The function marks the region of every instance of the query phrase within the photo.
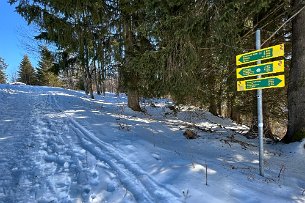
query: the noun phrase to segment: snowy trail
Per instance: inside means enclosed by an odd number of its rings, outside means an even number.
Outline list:
[[[159,203],[194,202],[272,202],[276,203],[287,202],[305,203],[305,151],[304,147],[305,141],[288,145],[265,145],[265,155],[266,177],[258,176],[258,155],[255,140],[249,140],[229,129],[243,130],[242,127],[204,112],[181,111],[176,115],[166,109],[161,101],[162,107],[148,107],[148,114],[134,112],[126,107],[125,95],[118,96],[111,94],[92,100],[86,97],[83,93],[59,88],[0,85],[0,203],[50,203],[98,203],[107,202],[116,203],[155,202]],[[204,129],[213,129],[213,133],[199,130],[200,138],[195,140],[186,140],[183,136],[183,131],[194,123]],[[208,185],[205,184],[206,171],[208,176]],[[240,143],[249,144],[243,147]]]
[[[36,164],[42,166],[41,170],[46,178],[41,181],[40,189],[36,191],[35,199],[41,202],[75,202],[79,201],[84,202],[96,202],[107,201],[107,198],[98,197],[94,192],[94,187],[99,187],[100,182],[106,179],[107,174],[104,174],[101,178],[96,166],[89,163],[87,149],[84,149],[79,139],[78,140],[79,134],[78,133],[71,124],[71,119],[63,111],[59,109],[57,103],[55,103],[55,97],[49,94],[44,105],[49,107],[46,112],[40,112],[47,116],[39,117],[37,115],[37,129],[38,133],[46,138],[42,147],[43,160],[41,160]],[[116,194],[125,197],[124,192],[117,188]],[[127,202],[132,201],[133,197],[129,195],[123,202]],[[96,162],[96,157],[94,157],[94,162]],[[106,189],[111,191],[112,189]]]
[[[6,95],[2,94],[1,100],[0,112],[9,111],[12,113],[8,114],[3,114],[1,117],[0,132],[0,141],[2,145],[0,157],[0,168],[5,170],[1,170],[0,189],[0,202],[17,202],[26,200],[29,201],[33,200],[33,189],[35,186],[35,181],[38,174],[37,166],[35,163],[35,156],[32,152],[32,149],[37,147],[39,140],[32,132],[34,128],[31,123],[35,122],[36,113],[37,113],[36,109],[40,107],[39,97],[33,94],[31,98],[26,94],[34,92],[28,90],[22,91],[6,88]],[[23,103],[17,103],[14,101],[23,99]],[[26,196],[22,195],[24,191],[27,195]],[[19,114],[21,110],[24,114]]]
[[[115,171],[118,176],[119,181],[125,186],[128,191],[132,193],[136,200],[140,202],[155,202],[159,201],[166,202],[179,202],[179,194],[159,184],[151,178],[149,174],[144,171],[141,167],[134,163],[131,163],[127,158],[123,156],[123,152],[120,152],[118,148],[108,143],[104,142],[98,138],[91,132],[84,127],[69,115],[65,114],[69,120],[72,128],[76,133],[81,142],[82,146],[99,160],[103,161],[108,165]],[[53,95],[53,104],[57,109],[57,111],[63,112],[63,110],[58,103],[56,99],[56,95]]]

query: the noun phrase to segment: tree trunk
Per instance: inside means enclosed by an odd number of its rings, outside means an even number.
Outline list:
[[[101,85],[103,94],[105,97],[106,87],[106,71],[104,66],[101,71]]]
[[[125,47],[126,51],[125,52],[126,56],[125,57],[126,59],[125,66],[128,70],[129,71],[124,71],[124,80],[128,80],[126,84],[127,84],[128,102],[128,107],[135,111],[143,111],[140,107],[139,101],[138,82],[138,77],[136,72],[132,66],[131,68],[130,61],[133,56],[134,51],[134,44],[135,44],[133,36],[132,25],[132,16],[128,14],[128,15],[125,16],[124,21],[124,33]]]
[[[288,90],[288,129],[283,141],[287,143],[302,140],[305,136],[305,86],[305,11],[304,9],[293,19],[292,24],[292,63],[290,68]],[[299,10],[304,4],[302,0],[293,0],[292,3],[292,7],[294,11]]]
[[[96,62],[98,63],[100,62],[96,61],[94,62],[95,78],[95,82],[97,95],[100,95],[101,93],[100,88],[101,90],[99,81],[101,76],[100,75],[100,71],[99,64],[96,68]]]
[[[215,99],[215,95],[211,95],[210,99],[209,112],[213,114],[214,115],[218,115],[217,108],[216,100]]]
[[[209,94],[210,94],[209,99],[210,99],[209,104],[209,112],[213,114],[214,115],[218,115],[218,104],[216,96],[217,95],[216,88],[217,90],[216,85],[216,79],[215,74],[213,71],[209,76],[208,86],[210,90],[211,90]]]
[[[90,94],[89,93],[88,87],[88,83],[85,71],[83,74],[85,74],[83,76],[84,90],[86,95]]]
[[[236,93],[234,93],[234,95],[230,98],[228,106],[228,110],[227,115],[234,121],[238,124],[241,124],[241,118],[240,109],[237,105],[236,107]]]
[[[264,129],[263,127],[264,133],[264,137],[269,138],[274,140],[275,139],[276,139],[275,135],[272,132],[271,126],[270,122],[271,122],[270,118],[271,114],[270,116],[270,111],[268,107],[268,105],[271,105],[267,103],[263,103],[263,117]]]
[[[252,102],[251,110],[252,108],[251,117],[251,121],[250,128],[247,134],[247,137],[252,138],[256,138],[258,135],[258,123],[257,100],[257,91],[253,91],[252,94],[252,100],[251,104]]]
[[[129,89],[128,92],[128,107],[135,111],[142,111],[142,110],[139,104],[139,98],[138,91],[136,90]]]
[[[89,93],[91,98],[94,99],[93,89],[92,84],[93,86],[92,78],[92,74],[90,70],[89,61],[89,52],[87,42],[85,38],[84,42],[85,58],[84,58],[86,73],[86,77],[88,88]]]

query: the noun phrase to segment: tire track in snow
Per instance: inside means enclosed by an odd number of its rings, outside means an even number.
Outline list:
[[[181,195],[167,188],[158,183],[154,180],[141,168],[137,165],[129,162],[122,154],[117,152],[117,150],[114,146],[103,141],[99,139],[91,132],[84,127],[69,115],[66,114],[59,105],[55,95],[53,94],[53,98],[54,106],[66,116],[69,120],[71,124],[71,128],[75,131],[81,142],[85,150],[89,151],[93,155],[98,159],[108,164],[111,168],[115,170],[121,183],[125,186],[127,190],[131,192],[135,199],[140,202],[181,202],[180,196]]]

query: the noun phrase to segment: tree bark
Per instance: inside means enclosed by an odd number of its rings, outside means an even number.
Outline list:
[[[100,75],[100,71],[99,64],[96,68],[96,62],[99,63],[98,61],[94,61],[94,65],[95,77],[95,82],[97,95],[101,95],[101,90],[99,81],[101,76]]]
[[[92,78],[92,74],[90,70],[89,61],[89,52],[87,42],[85,38],[84,40],[84,44],[85,56],[84,61],[86,73],[86,77],[88,88],[89,93],[91,98],[94,99],[93,89],[92,84],[93,86]]]
[[[139,104],[139,98],[138,91],[136,90],[129,89],[128,92],[128,107],[135,111],[142,111],[142,110]]]
[[[305,136],[305,72],[305,8],[292,20],[292,57],[290,71],[289,75],[288,90],[288,129],[283,141],[287,143],[302,140]],[[292,8],[296,13],[300,8],[304,6],[304,1],[300,0],[293,0],[292,3]]]
[[[264,104],[263,102],[263,114],[264,120],[263,118],[264,125],[264,129],[263,127],[264,133],[264,137],[269,138],[275,140],[276,138],[274,134],[272,132],[271,126],[271,122],[270,117],[271,119],[270,111],[268,107],[269,104],[265,102]]]
[[[227,115],[234,121],[238,124],[241,124],[241,114],[239,109],[241,108],[235,105],[237,105],[236,99],[235,101],[236,97],[236,93],[234,93],[230,98],[228,106],[228,110]]]

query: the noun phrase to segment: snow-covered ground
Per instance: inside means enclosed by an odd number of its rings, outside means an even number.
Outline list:
[[[172,103],[166,100],[145,101],[147,113],[136,113],[126,107],[126,99],[124,95],[108,94],[104,97],[99,95],[95,100],[88,99],[83,93],[59,88],[37,87],[22,85],[0,85],[0,202],[8,203],[23,202],[37,202],[41,203],[54,202],[149,202],[164,203],[187,202],[191,203],[232,202],[305,202],[305,142],[286,145],[280,144],[265,144],[265,177],[259,176],[257,139],[249,140],[239,134],[246,130],[246,126],[239,126],[228,120],[216,117],[199,109],[183,107],[176,113],[166,107]],[[191,129],[198,133],[199,139],[189,140],[182,135],[186,129]]]

